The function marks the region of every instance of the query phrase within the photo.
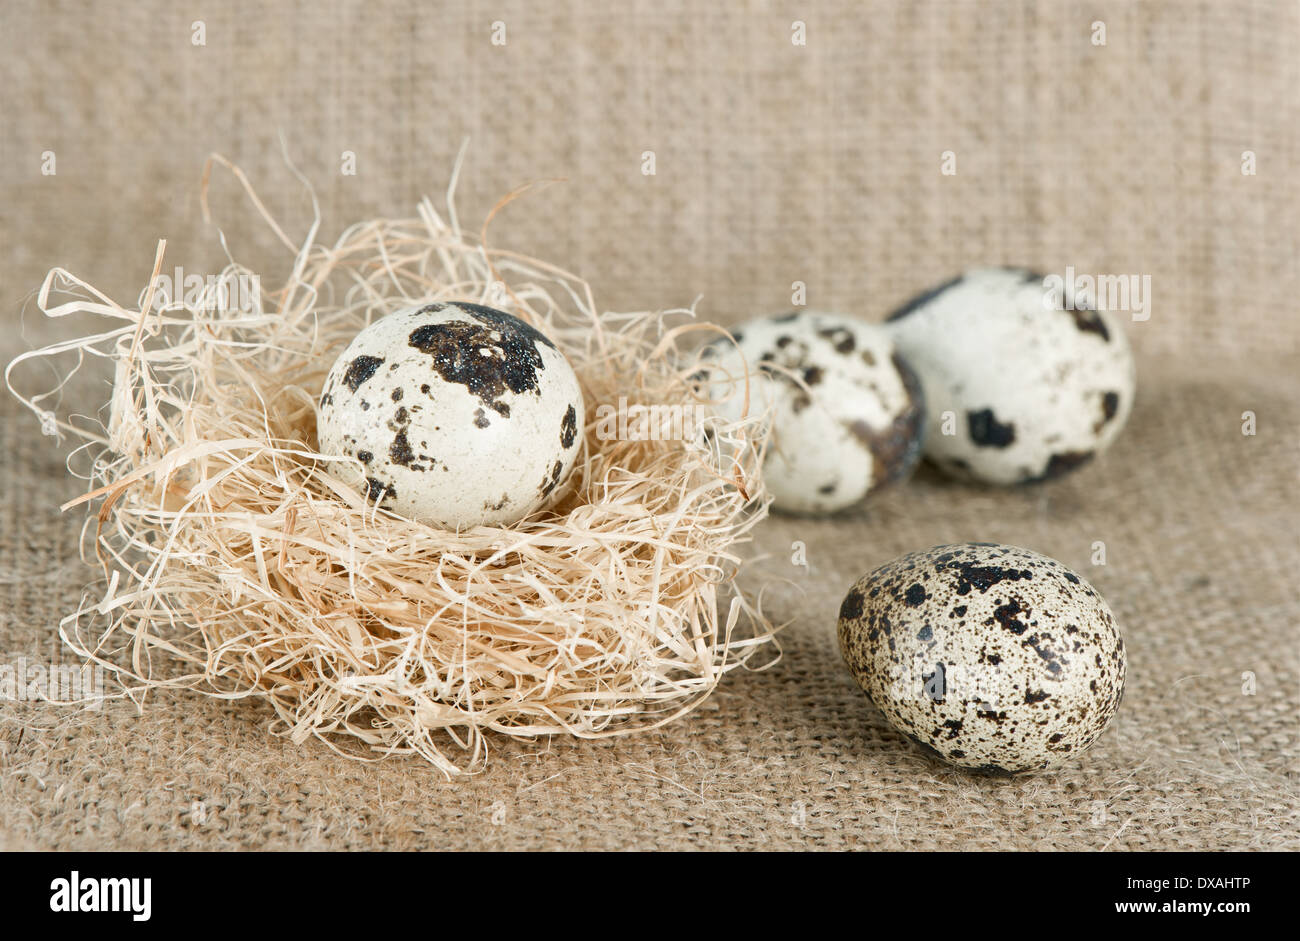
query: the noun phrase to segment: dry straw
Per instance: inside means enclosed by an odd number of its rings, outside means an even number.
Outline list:
[[[275,708],[274,730],[300,743],[312,735],[353,758],[416,752],[449,776],[483,767],[491,731],[521,738],[557,733],[595,738],[646,729],[678,718],[702,703],[725,675],[774,641],[759,602],[736,589],[740,545],[766,513],[757,423],[710,419],[705,441],[633,440],[596,433],[595,409],[618,402],[678,406],[691,402],[689,334],[718,329],[691,320],[692,311],[599,314],[586,282],[547,263],[486,245],[487,221],[476,239],[464,233],[454,210],[454,171],[443,217],[426,198],[413,219],[375,219],[350,227],[331,247],[315,242],[321,216],[297,244],[273,220],[238,167],[215,154],[204,171],[203,209],[208,217],[207,180],[215,165],[231,172],[294,261],[285,286],[241,311],[228,309],[229,288],[253,272],[234,262],[198,296],[157,303],[164,242],[136,309],[127,309],[61,268],[48,273],[37,302],[49,318],[89,312],[109,322],[105,330],[23,354],[5,372],[10,389],[60,434],[72,434],[91,464],[89,492],[65,506],[91,505],[82,546],[103,565],[107,589],[61,621],[60,636],[74,652],[112,672],[118,694],[142,704],[152,689],[186,688],[225,698],[259,697]],[[363,325],[405,305],[451,299],[493,303],[541,328],[571,358],[588,404],[584,449],[560,499],[550,510],[510,527],[445,531],[398,518],[367,503],[349,463],[323,460],[315,445],[316,401],[326,370]],[[107,358],[116,370],[107,423],[51,414],[44,405],[59,389],[25,396],[14,387],[14,367],[33,357],[64,365],[59,388],[92,357]]]

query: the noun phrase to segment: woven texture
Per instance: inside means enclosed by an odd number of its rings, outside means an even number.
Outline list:
[[[44,323],[29,299],[49,266],[62,265],[130,304],[144,285],[159,236],[168,238],[167,266],[215,273],[224,255],[198,210],[199,169],[213,149],[240,163],[287,231],[305,232],[311,205],[284,163],[278,132],[320,199],[327,239],[358,218],[410,214],[418,197],[440,193],[463,137],[472,138],[459,192],[460,218],[475,227],[502,194],[537,177],[568,180],[514,203],[493,225],[493,243],[537,254],[588,277],[603,308],[640,310],[700,302],[700,315],[723,322],[789,308],[792,281],[805,282],[808,302],[877,320],[906,297],[975,263],[1023,263],[1050,272],[1151,275],[1151,319],[1128,325],[1139,364],[1139,396],[1127,430],[1103,459],[1051,485],[1005,492],[955,484],[929,470],[864,511],[823,521],[774,517],[761,528],[748,589],[769,582],[766,608],[785,628],[782,659],[765,671],[732,675],[697,714],[662,730],[615,741],[494,742],[488,771],[452,785],[415,759],[361,764],[268,736],[269,708],[178,694],[152,697],[142,715],[118,703],[98,713],[0,702],[0,848],[664,848],[1231,849],[1300,847],[1300,545],[1296,494],[1300,423],[1297,212],[1300,208],[1300,9],[1293,3],[900,3],[694,4],[683,2],[450,5],[349,3],[231,4],[201,12],[163,2],[80,5],[32,1],[5,5],[0,40],[5,132],[0,138],[0,303],[4,357],[73,330]],[[833,618],[844,591],[862,572],[905,551],[968,538],[1027,545],[1083,572],[1106,597],[1127,635],[1131,674],[1117,724],[1073,765],[1019,780],[982,779],[934,764],[892,731],[855,686],[837,652]],[[54,442],[6,395],[0,410],[0,662],[57,660],[56,628],[97,572],[78,560],[79,513],[59,515],[57,504],[79,493]],[[214,177],[213,205],[232,252],[276,285],[287,261],[228,178]],[[102,404],[105,387],[85,381],[64,396],[88,413]],[[794,19],[806,23],[807,45],[791,44]],[[1254,412],[1258,434],[1242,435],[1244,411]],[[355,154],[356,175],[341,174],[345,150]],[[955,155],[957,174],[941,173],[944,151]],[[809,565],[790,564],[799,542]]]

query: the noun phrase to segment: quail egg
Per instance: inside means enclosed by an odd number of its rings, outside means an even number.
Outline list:
[[[749,380],[749,413],[768,413],[773,434],[764,464],[764,478],[776,509],[799,513],[828,513],[853,505],[877,489],[906,477],[919,460],[924,420],[924,407],[919,383],[883,328],[841,315],[808,311],[754,320],[731,330],[734,341],[719,338],[704,349],[702,356],[711,396],[719,412],[734,421],[745,414],[745,378]]]
[[[364,492],[385,509],[418,521],[445,528],[510,525],[543,506],[564,482],[581,448],[585,409],[580,384],[568,360],[543,333],[512,315],[474,303],[435,303],[392,313],[364,328],[338,358],[326,377],[318,409],[318,440],[322,455],[353,458],[364,467]]]
[[[1126,671],[1125,647],[1109,607],[1098,592],[1078,575],[1052,559],[1026,549],[986,543],[941,546],[903,556],[862,577],[848,592],[839,611],[838,634],[842,655],[860,685],[893,726],[932,753],[953,764],[984,771],[1013,773],[1045,768],[1077,756],[1100,736],[1115,714],[1121,699]]]
[[[1134,400],[1135,368],[1131,351],[1117,316],[1096,306],[1089,294],[1048,290],[1043,276],[1021,269],[977,269],[918,297],[891,315],[887,324],[896,344],[917,372],[925,391],[929,422],[924,447],[926,456],[948,473],[992,484],[1014,484],[1054,478],[1086,462],[1112,444],[1127,420]]]

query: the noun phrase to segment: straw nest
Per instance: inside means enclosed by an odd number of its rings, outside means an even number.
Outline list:
[[[109,322],[102,331],[23,354],[5,372],[10,389],[41,417],[46,430],[81,442],[68,463],[90,482],[86,494],[68,504],[90,506],[82,547],[103,565],[105,585],[60,623],[62,641],[116,679],[112,693],[142,703],[152,689],[185,688],[224,698],[264,698],[276,711],[271,729],[300,743],[312,735],[352,758],[418,753],[449,776],[483,767],[491,731],[521,738],[565,732],[582,738],[616,735],[664,724],[696,708],[727,674],[774,641],[758,600],[737,590],[738,548],[765,514],[759,422],[707,418],[703,435],[685,440],[655,433],[599,434],[595,414],[604,405],[693,407],[691,335],[721,330],[692,320],[694,311],[599,313],[586,282],[548,263],[486,245],[487,229],[467,235],[454,212],[454,172],[443,215],[426,198],[413,219],[376,219],[351,226],[332,246],[315,242],[321,217],[299,243],[282,232],[237,167],[215,155],[205,167],[203,209],[208,218],[207,181],[214,166],[232,171],[293,262],[284,287],[261,295],[250,309],[230,310],[231,287],[254,272],[234,262],[201,292],[162,304],[158,295],[165,243],[159,243],[153,276],[133,309],[120,305],[62,268],[49,272],[36,301],[49,318],[89,312]],[[441,300],[470,300],[499,307],[541,328],[567,355],[582,383],[587,406],[584,447],[557,503],[516,525],[454,532],[413,522],[376,508],[355,485],[356,474],[316,452],[316,402],[329,365],[364,325],[398,308]],[[14,386],[14,367],[34,357],[61,365],[59,388],[93,356],[110,360],[115,376],[106,420],[92,422],[46,408],[59,389],[26,395]]]

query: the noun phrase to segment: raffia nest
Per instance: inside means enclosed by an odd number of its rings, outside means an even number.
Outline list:
[[[89,312],[110,322],[102,332],[33,350],[8,365],[8,386],[54,431],[81,441],[68,466],[90,465],[88,493],[66,505],[96,506],[84,530],[83,557],[93,548],[107,587],[62,620],[59,633],[69,648],[115,677],[114,694],[142,703],[151,689],[188,688],[222,698],[259,697],[274,706],[273,730],[299,743],[314,735],[344,755],[365,758],[416,752],[449,776],[483,767],[491,731],[511,736],[610,736],[657,726],[688,713],[713,691],[725,673],[747,663],[774,638],[759,601],[736,589],[740,545],[765,514],[759,420],[730,423],[712,415],[703,442],[597,435],[593,416],[601,405],[681,406],[693,402],[688,333],[721,330],[692,320],[693,311],[599,313],[586,282],[545,262],[486,245],[488,222],[519,190],[497,204],[476,239],[464,233],[454,211],[454,172],[443,217],[426,198],[414,218],[369,220],[350,227],[332,246],[315,243],[320,217],[300,244],[281,231],[238,168],[215,154],[204,170],[203,210],[208,219],[207,182],[214,165],[231,171],[294,261],[288,281],[247,312],[225,308],[226,289],[253,271],[231,261],[218,284],[166,306],[154,302],[166,243],[159,243],[153,277],[131,310],[61,268],[49,272],[36,301],[49,318]],[[419,524],[379,509],[316,451],[316,407],[325,373],[362,326],[396,309],[439,300],[470,300],[499,306],[539,327],[567,354],[582,384],[587,406],[584,448],[557,504],[516,525],[454,532]],[[62,365],[59,387],[91,357],[108,358],[116,371],[107,422],[54,414],[45,404],[59,389],[26,396],[14,387],[14,367],[33,356]]]

